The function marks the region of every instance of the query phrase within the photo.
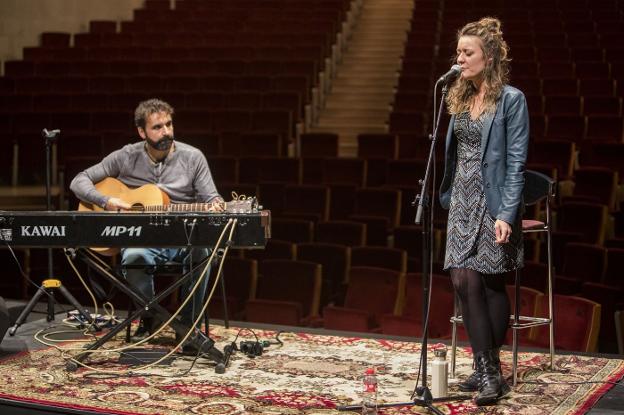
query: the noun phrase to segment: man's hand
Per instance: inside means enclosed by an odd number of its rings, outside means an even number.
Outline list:
[[[118,198],[111,197],[108,200],[105,207],[105,210],[112,211],[124,210],[128,210],[132,207],[131,206],[130,204]]]
[[[225,209],[225,202],[221,199],[215,199],[214,201],[210,202],[211,206],[209,207],[208,212],[223,212]]]
[[[508,243],[511,235],[512,231],[511,225],[504,221],[497,219],[495,222],[495,228],[496,238],[495,243],[501,244]]]

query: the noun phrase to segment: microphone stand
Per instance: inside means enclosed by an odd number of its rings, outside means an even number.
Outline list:
[[[427,384],[427,360],[428,328],[430,307],[429,306],[431,282],[431,238],[433,223],[431,216],[431,204],[430,195],[431,179],[433,168],[438,131],[444,108],[445,98],[449,89],[446,82],[442,88],[441,98],[433,132],[430,136],[431,143],[424,177],[421,181],[421,193],[417,196],[418,204],[415,220],[415,224],[422,224],[422,256],[423,314],[424,325],[423,329],[422,344],[420,361],[421,377],[421,386],[416,385],[411,397],[415,404],[426,407],[435,414],[443,414],[436,408],[431,403],[470,399],[472,397],[467,395],[452,397],[433,398]],[[438,87],[439,80],[434,88]]]
[[[60,130],[55,130],[49,131],[46,129],[42,129],[42,135],[45,140],[46,173],[46,207],[47,211],[52,211],[51,190],[51,149],[53,142],[55,142],[60,134]],[[51,321],[54,320],[54,294],[52,290],[48,298],[47,317],[47,321]],[[48,266],[48,280],[53,279],[53,253],[52,248],[47,248]]]
[[[42,295],[47,295],[48,299],[46,320],[49,322],[55,319],[54,303],[56,302],[54,295],[54,289],[58,289],[61,293],[77,311],[83,320],[94,326],[95,330],[99,330],[88,310],[84,309],[80,304],[62,284],[60,280],[53,277],[53,255],[52,248],[47,249],[48,259],[48,275],[16,320],[15,324],[9,329],[9,335],[14,336],[18,328],[24,323]],[[42,135],[45,140],[46,170],[46,207],[47,211],[52,211],[51,190],[51,149],[53,142],[57,139],[60,134],[60,130],[52,130],[42,129]]]
[[[445,98],[448,90],[446,82],[443,87],[433,133],[429,136],[431,143],[424,178],[420,180],[421,192],[413,203],[418,202],[415,220],[416,224],[422,224],[422,273],[423,295],[423,332],[421,348],[419,376],[421,380],[421,385],[416,385],[411,397],[412,401],[395,403],[378,404],[377,408],[409,406],[418,406],[426,408],[436,415],[445,415],[433,405],[434,403],[464,400],[470,399],[472,395],[462,395],[433,398],[430,390],[427,385],[427,353],[429,310],[429,297],[431,276],[430,271],[431,248],[430,239],[433,223],[430,219],[430,198],[429,194],[431,173],[435,154],[435,148],[438,130],[444,107]],[[338,410],[360,410],[362,405],[350,405],[348,406],[338,406]],[[438,85],[444,79],[440,78],[436,83],[434,88],[437,89]]]

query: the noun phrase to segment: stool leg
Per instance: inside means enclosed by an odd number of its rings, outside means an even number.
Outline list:
[[[520,294],[520,270],[517,269],[515,273],[514,296],[515,300],[514,309],[514,318],[512,326],[512,360],[513,386],[516,386],[517,382],[518,341],[518,330],[520,318],[519,319],[521,297]]]
[[[554,190],[551,189],[549,196],[546,201],[546,228],[547,250],[548,276],[549,326],[550,365],[550,369],[554,370],[555,367],[554,362],[555,349],[554,336],[554,301],[553,297],[554,287],[554,282],[553,273],[554,268],[552,260],[552,236],[551,213],[551,195],[554,195]]]
[[[223,305],[224,319],[224,324],[225,328],[229,328],[229,319],[227,302],[227,298],[225,284],[225,276],[222,271],[222,275],[220,277],[221,292]]]
[[[548,283],[549,309],[549,335],[550,369],[553,370],[555,366],[554,365],[555,346],[554,337],[554,303],[553,292],[552,269],[550,259],[550,240],[548,241],[549,245],[548,247],[549,253],[549,279]]]
[[[518,352],[517,343],[517,330],[513,329],[512,351],[512,377],[513,383],[512,381],[513,386],[516,386],[517,382],[517,363],[518,359],[517,356]]]
[[[126,325],[126,332],[125,339],[126,343],[130,343],[131,342],[130,337],[131,339],[131,324]],[[131,298],[129,300],[127,318],[131,318],[130,317],[134,312],[134,303]]]
[[[458,313],[458,308],[457,297],[455,294],[454,299],[454,315],[452,321],[452,326],[451,349],[451,377],[455,379],[456,371],[456,358],[457,336],[457,319],[459,318]]]

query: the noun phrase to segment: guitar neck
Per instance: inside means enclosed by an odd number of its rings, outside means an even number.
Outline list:
[[[157,205],[150,205],[137,207],[132,209],[133,210],[147,212],[206,212],[219,204],[219,201],[214,203],[185,203],[179,204]]]

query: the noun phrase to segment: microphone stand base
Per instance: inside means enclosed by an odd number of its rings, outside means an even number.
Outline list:
[[[429,389],[418,387],[421,396],[416,397],[411,401],[392,403],[378,404],[377,409],[384,408],[412,406],[417,406],[426,408],[431,412],[437,415],[443,415],[445,414],[432,404],[445,402],[467,400],[472,399],[472,395],[459,395],[436,398],[432,398]],[[363,405],[348,405],[344,406],[339,406],[335,408],[339,411],[361,411]]]

